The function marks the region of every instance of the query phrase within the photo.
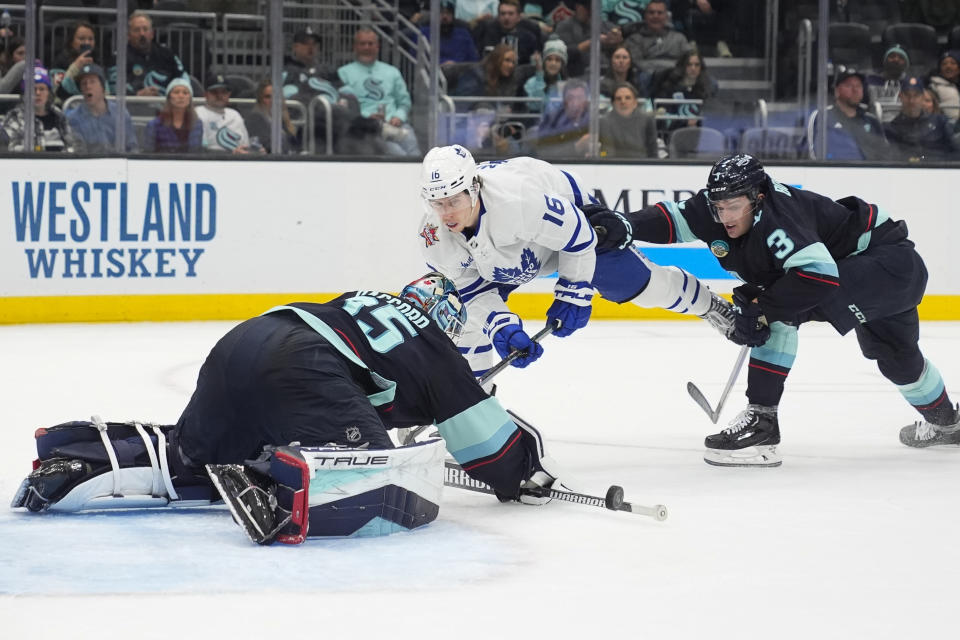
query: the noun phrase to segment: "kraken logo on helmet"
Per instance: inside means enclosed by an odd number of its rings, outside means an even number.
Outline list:
[[[438,272],[431,272],[412,282],[405,287],[400,294],[401,298],[425,312],[442,329],[453,339],[459,337],[467,320],[467,311],[456,288],[450,280]]]

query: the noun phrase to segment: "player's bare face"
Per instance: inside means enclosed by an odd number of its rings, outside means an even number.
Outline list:
[[[744,195],[714,203],[717,214],[729,237],[736,238],[745,234],[752,228],[754,208],[749,198]]]
[[[453,196],[429,201],[430,206],[439,216],[445,227],[452,232],[461,232],[466,228],[475,226],[478,216],[478,207],[473,206],[468,192],[464,191]]]

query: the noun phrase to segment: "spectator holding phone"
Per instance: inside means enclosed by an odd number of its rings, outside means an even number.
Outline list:
[[[73,96],[81,93],[77,75],[80,69],[88,65],[98,64],[95,57],[96,41],[95,33],[92,25],[83,21],[78,21],[72,25],[66,48],[57,55],[51,67],[50,72],[56,98],[61,103]]]

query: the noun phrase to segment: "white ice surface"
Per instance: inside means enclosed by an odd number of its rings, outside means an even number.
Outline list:
[[[916,417],[893,387],[859,353],[854,337],[839,338],[826,326],[802,327],[799,355],[780,408],[784,464],[779,469],[723,469],[702,463],[702,437],[716,429],[684,391],[691,379],[715,402],[738,350],[701,323],[593,323],[570,339],[548,338],[543,359],[527,370],[508,370],[497,379],[501,401],[544,431],[553,456],[565,465],[576,488],[601,495],[610,484],[621,484],[631,502],[668,505],[667,521],[557,502],[543,507],[500,504],[486,496],[447,488],[438,520],[422,530],[383,538],[255,547],[222,509],[69,515],[34,515],[5,509],[35,455],[32,430],[97,413],[106,419],[174,422],[188,399],[202,358],[231,323],[0,326],[0,638],[172,638],[495,638],[957,638],[956,613],[960,597],[960,449],[912,450],[898,444],[897,431]],[[926,323],[921,345],[943,374],[956,400],[960,395],[960,323]],[[743,405],[743,377],[720,421],[727,422]]]

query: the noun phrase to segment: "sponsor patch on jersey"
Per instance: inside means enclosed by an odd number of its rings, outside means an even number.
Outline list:
[[[726,241],[720,240],[714,240],[710,245],[710,249],[713,254],[718,258],[722,258],[729,254],[729,245]]]
[[[426,224],[419,235],[424,239],[426,248],[434,244],[439,242],[437,231],[438,227],[436,225]]]

